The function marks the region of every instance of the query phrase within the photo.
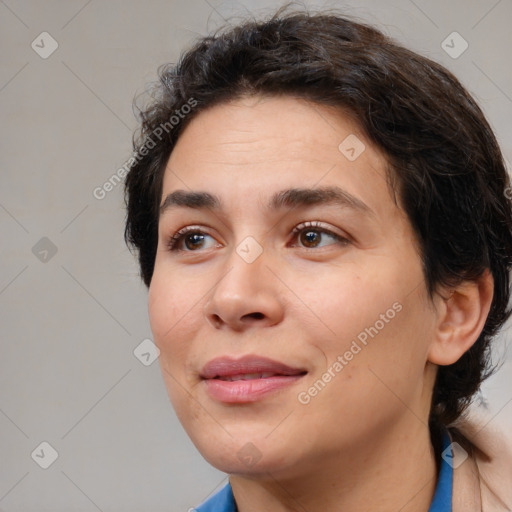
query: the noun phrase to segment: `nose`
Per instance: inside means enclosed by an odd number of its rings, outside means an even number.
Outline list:
[[[268,268],[269,259],[265,257],[265,250],[255,261],[248,263],[234,251],[226,263],[225,270],[218,283],[214,286],[204,307],[204,313],[209,323],[217,329],[229,329],[237,331],[242,331],[252,327],[267,327],[275,325],[282,321],[284,314],[282,289],[280,290],[280,283],[275,274]]]

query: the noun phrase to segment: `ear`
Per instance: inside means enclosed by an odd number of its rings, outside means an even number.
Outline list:
[[[431,344],[428,356],[429,361],[438,365],[449,365],[455,363],[477,340],[485,324],[492,301],[494,288],[493,277],[487,268],[484,273],[477,279],[473,281],[464,281],[455,288],[445,288],[436,294],[435,306],[438,313],[434,339]]]

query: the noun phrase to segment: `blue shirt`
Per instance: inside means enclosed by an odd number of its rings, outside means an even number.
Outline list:
[[[452,504],[453,470],[451,464],[447,461],[448,457],[442,457],[441,464],[436,490],[428,512],[452,512]],[[198,512],[237,512],[236,505],[230,483],[228,483],[218,492],[195,509]],[[451,444],[451,438],[446,430],[443,436],[442,452],[445,452]]]

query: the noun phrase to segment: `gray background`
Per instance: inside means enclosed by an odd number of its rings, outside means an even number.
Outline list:
[[[137,346],[151,335],[147,315],[146,290],[138,279],[137,266],[122,240],[124,214],[121,184],[99,201],[92,194],[124,164],[131,152],[131,135],[136,126],[131,101],[155,78],[157,65],[176,60],[182,48],[233,16],[264,12],[282,2],[246,0],[131,1],[111,0],[0,0],[0,37],[2,52],[0,72],[1,151],[0,194],[1,263],[0,272],[0,511],[187,511],[225,483],[226,475],[207,465],[185,434],[170,406],[157,361],[147,367],[133,354]],[[446,65],[460,78],[481,104],[497,134],[507,159],[512,161],[512,70],[510,65],[512,0],[354,1],[304,3],[309,6],[333,7],[375,24],[410,47]],[[506,350],[510,331],[505,329],[496,344],[496,354],[504,358],[504,366],[484,387],[492,414],[512,425],[512,355]],[[467,51],[453,59],[440,44],[455,30],[469,43]],[[36,463],[51,454],[38,446],[45,441],[58,452],[58,459],[46,470]],[[47,57],[52,44],[45,31],[59,44],[57,50]],[[461,39],[450,44],[460,51]]]

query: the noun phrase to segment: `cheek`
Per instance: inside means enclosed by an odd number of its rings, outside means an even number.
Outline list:
[[[150,325],[154,338],[155,343],[163,355],[172,354],[171,361],[177,362],[184,353],[184,349],[189,345],[186,343],[187,333],[193,331],[194,325],[190,325],[197,321],[201,303],[197,301],[201,296],[185,283],[181,282],[176,272],[162,272],[160,267],[156,265],[148,296],[148,309]],[[172,276],[171,280],[168,276]]]
[[[380,264],[366,265],[347,265],[346,269],[332,268],[316,282],[317,288],[307,287],[301,295],[302,302],[318,315],[314,325],[317,333],[322,335],[313,336],[313,323],[310,327],[310,339],[324,355],[328,366],[346,353],[351,369],[371,367],[393,377],[393,368],[402,367],[404,375],[410,372],[421,373],[432,333],[432,322],[424,295],[425,291],[421,271],[415,267],[406,268],[387,262],[382,258]]]
[[[428,341],[431,334],[419,296],[400,297],[398,292],[389,294],[387,288],[380,289],[373,287],[373,294],[343,294],[343,300],[349,300],[344,310],[341,298],[337,305],[326,301],[325,318],[330,317],[330,326],[337,334],[315,339],[315,344],[323,353],[324,360],[318,359],[318,369],[301,390],[311,396],[311,403],[303,409],[322,416],[324,423],[335,425],[334,430],[340,429],[340,417],[346,421],[347,437],[355,424],[370,430],[376,425],[394,421],[410,409],[421,415],[421,400]],[[341,439],[345,435],[338,431]]]
[[[170,400],[177,415],[182,423],[186,424],[193,417],[199,413],[195,410],[197,406],[186,391],[187,385],[186,363],[190,355],[193,334],[197,329],[197,308],[202,307],[198,303],[198,299],[193,292],[187,294],[183,292],[183,284],[176,277],[176,273],[172,273],[172,285],[170,279],[162,276],[161,268],[155,265],[155,270],[148,294],[148,310],[151,330],[153,334],[154,342],[160,351],[159,362],[162,374]]]
[[[377,322],[379,331],[384,329],[379,315],[384,314],[386,322],[385,327],[399,316],[396,311],[399,305],[393,309],[393,304],[400,301],[402,295],[398,281],[390,277],[391,269],[387,269],[387,279],[383,279],[382,272],[385,266],[380,266],[381,274],[372,267],[364,268],[358,265],[351,265],[347,263],[344,268],[329,266],[323,275],[316,275],[314,288],[306,278],[301,279],[304,286],[297,294],[304,309],[316,317],[316,327],[320,329],[323,334],[322,338],[332,340],[331,347],[340,349],[363,332],[361,338],[364,338],[365,329],[372,327]]]

